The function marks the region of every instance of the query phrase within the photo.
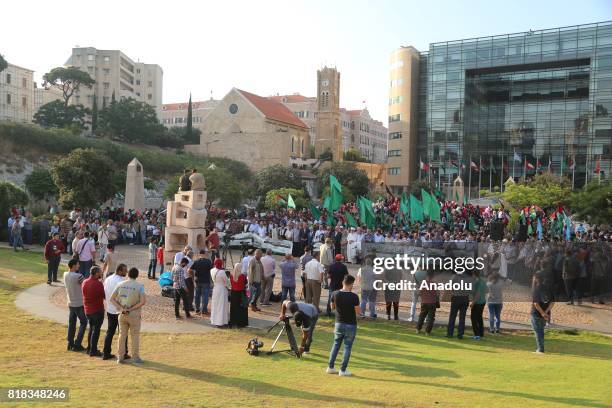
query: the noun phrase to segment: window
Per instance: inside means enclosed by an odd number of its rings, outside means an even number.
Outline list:
[[[140,92],[136,92],[136,95],[140,97],[141,96]]]
[[[27,98],[28,97],[24,96],[22,98],[22,107],[27,107]]]
[[[389,122],[397,122],[401,120],[401,114],[396,114],[394,115],[390,115],[389,118]]]
[[[87,60],[90,61],[94,61],[94,55],[90,54],[89,53]]]
[[[295,140],[292,136],[291,143],[291,152],[294,153],[295,144]]]
[[[22,78],[22,87],[25,88],[27,87],[27,80],[26,78]]]
[[[148,94],[147,97],[148,100],[152,100],[152,94]]]
[[[104,75],[109,75],[110,73],[110,69],[106,68],[104,68],[103,71]]]
[[[136,69],[136,73],[139,74],[140,74],[141,70],[140,69]]]
[[[388,156],[391,157],[400,157],[401,155],[401,149],[398,149],[394,150],[389,150],[388,152]]]
[[[400,173],[400,168],[398,167],[391,167],[389,168],[388,169],[388,175],[399,175]]]
[[[141,84],[140,80],[136,80],[136,85],[140,85]]]
[[[6,83],[9,84],[11,83],[11,75],[12,74],[8,73],[6,75]]]
[[[153,86],[153,82],[152,81],[148,81],[148,87],[152,87]]]
[[[103,88],[105,89],[109,89],[110,85],[108,82],[104,82],[103,84]]]
[[[103,59],[105,63],[106,63],[110,62],[110,57],[108,56],[104,56],[104,59]]]
[[[404,79],[401,78],[392,80],[391,79],[390,86],[393,87],[399,86],[403,84],[403,80]]]
[[[395,96],[397,97],[393,97],[389,98],[389,105],[397,104],[401,103],[403,99],[402,96]]]
[[[11,103],[11,94],[8,94],[7,92],[6,99],[6,104],[10,105]]]

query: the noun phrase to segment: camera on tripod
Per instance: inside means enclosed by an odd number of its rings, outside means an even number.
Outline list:
[[[249,342],[246,349],[247,353],[252,356],[258,356],[259,354],[259,349],[263,347],[263,342],[259,341],[258,338],[254,338],[249,341]]]

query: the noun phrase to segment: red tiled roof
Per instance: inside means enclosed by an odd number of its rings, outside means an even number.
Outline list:
[[[270,99],[276,102],[283,103],[288,103],[309,102],[314,101],[317,99],[314,97],[308,97],[298,94],[294,94],[290,95],[279,95],[269,96],[268,99]]]
[[[347,113],[348,114],[352,116],[357,116],[361,114],[362,110],[348,110]]]
[[[303,128],[308,129],[308,126],[298,118],[284,105],[282,103],[241,90],[237,89],[238,91],[269,119],[276,120],[276,121]]]

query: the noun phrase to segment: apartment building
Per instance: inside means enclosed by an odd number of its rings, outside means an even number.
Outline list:
[[[28,123],[31,122],[34,113],[33,88],[34,87],[33,76],[34,71],[9,63],[7,68],[0,73],[0,121],[5,120],[16,122]]]

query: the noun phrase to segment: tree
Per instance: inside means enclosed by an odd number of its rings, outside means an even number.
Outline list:
[[[308,204],[305,193],[303,189],[285,188],[281,188],[279,189],[273,189],[266,192],[265,199],[265,207],[270,210],[282,208],[286,208],[288,196],[290,195],[294,201],[297,209],[305,208]]]
[[[227,208],[237,208],[243,203],[247,196],[248,190],[244,184],[236,178],[227,170],[221,167],[215,166],[210,166],[202,171],[206,181],[208,195],[208,199],[212,202],[217,202],[219,206]]]
[[[25,185],[28,192],[34,197],[38,199],[44,199],[52,197],[56,198],[59,191],[52,178],[50,171],[44,168],[39,168],[33,170],[25,179]]]
[[[110,104],[110,105],[100,112],[98,120],[98,131],[116,140],[128,143],[133,143],[138,142],[150,144],[151,140],[155,140],[165,133],[165,127],[159,123],[154,108],[146,103],[138,101],[132,98],[125,98]]]
[[[322,152],[319,156],[319,160],[322,161],[327,161],[332,160],[333,155],[331,150],[332,149],[328,148],[326,150]]]
[[[256,174],[257,194],[262,197],[266,196],[268,191],[276,189],[285,188],[302,189],[301,175],[298,169],[278,164],[267,167],[261,170]]]
[[[330,167],[327,168],[320,173],[318,180],[320,191],[323,191],[325,187],[329,185],[329,175],[332,174],[339,180],[343,187],[345,186],[356,196],[367,196],[369,189],[369,180],[366,172],[356,167],[355,163],[349,162],[333,162]]]
[[[5,222],[8,215],[9,215],[11,208],[28,204],[29,199],[25,191],[11,183],[7,182],[0,181],[0,215],[2,218],[3,222]],[[3,231],[5,228],[2,228]]]
[[[90,111],[82,105],[73,105],[65,106],[62,101],[57,100],[48,103],[40,107],[38,111],[34,115],[34,122],[44,127],[66,128],[71,127],[76,127],[77,129],[81,129],[85,128],[86,122],[85,117]]]
[[[2,54],[0,54],[0,73],[8,67],[8,63],[7,62],[4,58]]]
[[[59,190],[59,203],[65,208],[79,207],[86,208],[96,207],[101,203],[114,196],[116,191],[112,182],[112,176],[115,171],[112,159],[96,150],[78,148],[62,158],[54,162],[51,167],[51,175]]]
[[[96,134],[95,133],[97,128],[98,113],[97,100],[96,94],[95,93],[93,96],[93,102],[91,118],[91,127],[92,133]]]
[[[187,118],[186,133],[186,139],[191,139],[192,137],[193,127],[192,106],[192,99],[191,94],[190,94],[188,106]]]
[[[359,150],[352,148],[344,152],[344,160],[348,161],[363,162],[369,162],[369,160],[364,157],[363,156]]]
[[[50,85],[62,91],[64,100],[64,106],[67,107],[70,99],[76,91],[78,91],[81,86],[91,88],[95,81],[89,74],[75,67],[58,67],[43,75],[43,85]]]
[[[556,176],[549,174],[535,175],[534,180],[524,183],[508,185],[507,189],[499,197],[506,202],[516,208],[522,208],[526,206],[535,205],[544,208],[558,205],[559,204],[567,204],[571,195],[571,191],[568,180],[563,180]]]
[[[571,208],[577,218],[586,220],[589,224],[601,224],[608,225],[612,224],[612,183],[608,182],[600,184],[594,180],[582,190],[576,192],[571,196],[570,201]]]
[[[167,146],[156,144],[163,147],[181,147],[187,144],[198,144],[200,140],[201,131],[197,128],[193,128],[191,132],[191,136],[188,136],[188,133],[186,127],[175,127],[167,128],[167,134],[165,138]]]

